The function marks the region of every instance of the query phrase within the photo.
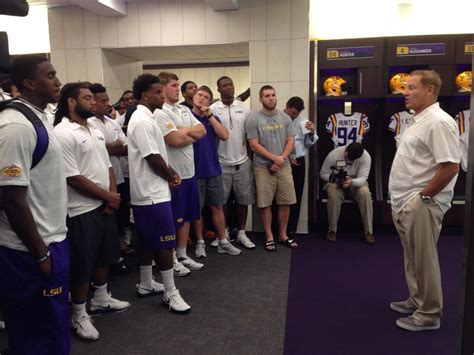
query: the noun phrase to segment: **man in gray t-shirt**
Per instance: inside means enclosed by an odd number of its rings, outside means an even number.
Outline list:
[[[246,132],[249,145],[254,153],[253,167],[257,191],[257,204],[259,208],[266,237],[265,249],[269,251],[275,251],[276,247],[271,228],[272,213],[270,208],[275,197],[279,209],[278,217],[279,227],[279,242],[287,247],[295,248],[299,245],[287,236],[287,227],[290,210],[289,205],[296,203],[296,199],[291,170],[288,158],[294,147],[294,130],[290,117],[284,113],[276,109],[277,100],[275,91],[273,87],[266,85],[261,88],[259,93],[262,110],[252,115],[246,123]]]

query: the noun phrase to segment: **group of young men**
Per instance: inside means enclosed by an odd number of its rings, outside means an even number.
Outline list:
[[[216,236],[212,243],[219,253],[236,256],[242,252],[229,239],[224,206],[232,192],[237,204],[238,230],[236,242],[249,250],[256,247],[245,233],[248,206],[257,201],[264,224],[266,239],[265,250],[276,251],[276,246],[271,225],[271,206],[275,200],[279,207],[278,219],[280,223],[278,241],[286,247],[295,248],[296,216],[290,235],[286,232],[291,206],[297,201],[290,166],[304,167],[304,155],[316,140],[313,122],[292,122],[305,107],[301,99],[292,97],[294,105],[286,108],[290,116],[276,109],[276,92],[271,86],[263,86],[259,93],[263,111],[253,115],[234,95],[234,85],[229,77],[221,77],[217,83],[220,100],[213,103],[213,92],[206,86],[192,86],[192,108],[179,104],[179,79],[174,73],[144,74],[134,79],[132,91],[124,94],[133,97],[125,114],[112,120],[108,93],[104,85],[79,82],[62,85],[52,64],[44,57],[32,55],[15,58],[11,67],[11,79],[21,96],[2,108],[0,127],[1,170],[0,261],[2,271],[0,292],[11,351],[15,353],[35,352],[68,353],[70,349],[70,329],[83,340],[94,341],[100,336],[89,315],[128,310],[130,303],[113,298],[108,289],[109,266],[119,259],[119,228],[122,234],[125,223],[117,221],[117,213],[123,206],[129,191],[137,237],[136,243],[140,268],[140,281],[137,285],[137,297],[145,297],[163,293],[162,301],[172,312],[187,313],[192,309],[175,286],[174,279],[205,267],[186,254],[191,226],[196,236],[195,256],[202,259],[207,256],[203,235],[202,208],[208,205]],[[152,264],[156,257],[162,283],[154,280]],[[49,103],[57,103],[52,124],[46,112]],[[295,130],[300,144],[299,155],[294,154]],[[85,309],[91,289],[90,307]],[[128,206],[123,218],[129,219]],[[254,154],[252,162],[248,145]]]
[[[119,259],[117,212],[121,206],[122,191],[126,191],[122,157],[128,156],[128,177],[131,205],[136,226],[140,281],[136,291],[139,298],[163,293],[162,301],[172,312],[187,313],[192,309],[175,286],[174,276],[184,276],[205,266],[187,255],[187,246],[192,225],[197,239],[195,254],[200,259],[207,257],[202,231],[201,210],[209,205],[217,239],[212,243],[221,254],[238,255],[242,252],[229,241],[224,206],[232,191],[237,202],[238,226],[237,243],[248,249],[256,248],[245,232],[248,205],[257,202],[265,233],[265,250],[274,252],[278,244],[291,248],[299,247],[293,236],[296,231],[295,219],[288,228],[292,204],[299,208],[304,180],[304,156],[317,139],[314,124],[299,117],[305,103],[299,98],[290,98],[284,112],[276,110],[277,96],[273,87],[266,85],[258,91],[262,110],[252,114],[235,96],[231,78],[222,77],[216,82],[221,99],[214,104],[212,90],[187,81],[182,89],[188,107],[179,103],[179,79],[174,73],[142,74],[134,80],[131,93],[136,104],[116,120],[108,117],[110,106],[106,89],[102,85],[79,82],[62,85],[52,64],[42,56],[16,57],[11,66],[11,80],[22,96],[1,106],[0,129],[0,295],[12,353],[70,353],[70,327],[83,340],[94,341],[100,337],[89,315],[125,311],[131,303],[114,299],[108,289],[109,266]],[[405,251],[406,273],[410,296],[407,300],[389,304],[394,311],[413,315],[398,320],[396,325],[409,330],[439,329],[442,305],[436,246],[443,216],[448,208],[459,166],[460,152],[456,127],[436,103],[441,81],[437,74],[429,71],[413,72],[406,94],[407,107],[415,111],[414,121],[402,138],[390,175],[390,190],[395,225],[400,234]],[[365,187],[368,170],[363,148],[356,144],[332,153],[326,159],[345,160],[355,166],[360,164],[365,175],[359,183],[351,172],[338,187],[327,185],[328,194],[342,198],[336,187],[349,191]],[[278,206],[278,236],[271,228],[273,202]],[[58,102],[52,126],[45,110],[51,102]],[[370,216],[364,224],[367,243],[373,243]],[[163,283],[154,280],[152,267],[155,256]],[[360,191],[353,195],[366,203],[368,194]],[[325,181],[327,168],[333,163],[329,161],[323,165],[321,176]],[[86,304],[91,287],[93,292],[88,312]],[[126,126],[127,135],[123,134],[121,126]],[[302,186],[295,190],[294,181]]]

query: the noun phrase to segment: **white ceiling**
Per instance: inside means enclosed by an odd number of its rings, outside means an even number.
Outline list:
[[[238,44],[218,45],[184,46],[162,47],[154,47],[124,48],[108,49],[106,50],[115,53],[141,61],[145,64],[171,64],[194,63],[229,62],[245,61],[249,61],[249,48],[248,43],[236,43]]]

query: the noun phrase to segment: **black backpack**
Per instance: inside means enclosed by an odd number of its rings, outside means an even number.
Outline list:
[[[11,108],[15,109],[19,111],[30,121],[34,128],[37,136],[37,140],[35,148],[33,152],[31,170],[41,161],[47,150],[49,143],[49,138],[47,130],[45,126],[41,120],[28,106],[24,104],[20,101],[15,99],[0,101],[0,112],[7,108]]]

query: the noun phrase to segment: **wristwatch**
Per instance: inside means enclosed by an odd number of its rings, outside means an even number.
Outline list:
[[[432,203],[433,201],[432,197],[430,196],[424,195],[423,196],[421,192],[420,191],[420,195],[422,199],[423,203],[428,204]]]

